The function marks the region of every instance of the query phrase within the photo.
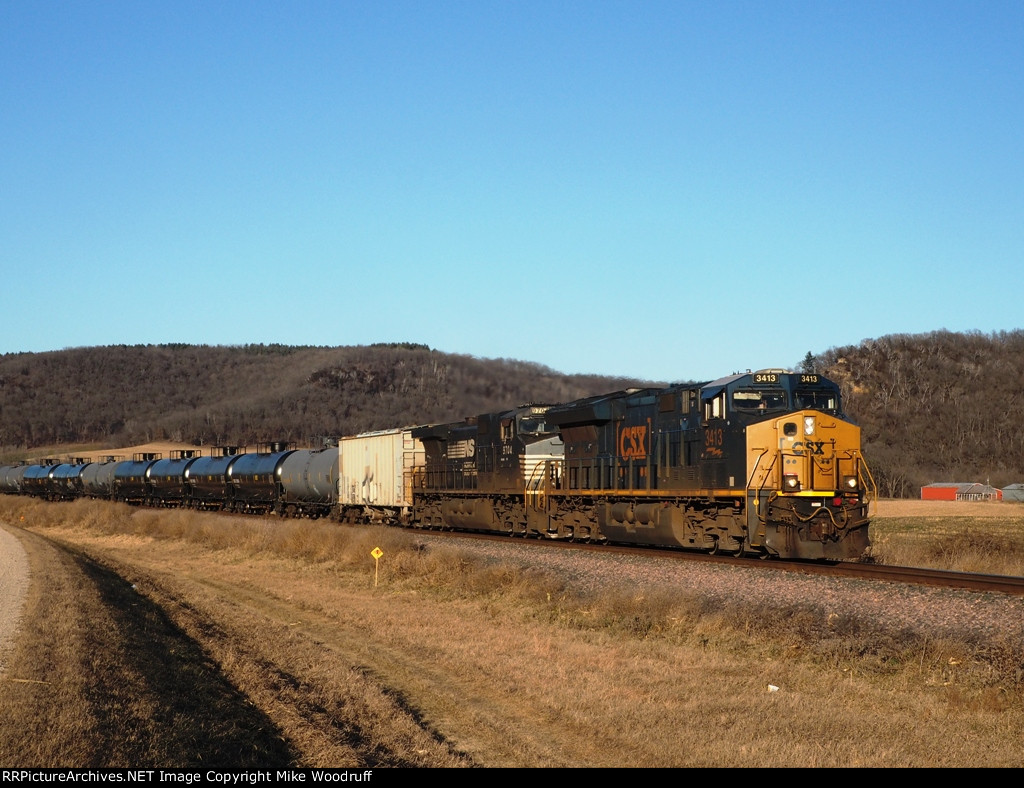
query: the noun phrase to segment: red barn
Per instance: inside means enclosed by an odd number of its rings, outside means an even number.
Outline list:
[[[1002,491],[987,485],[976,483],[934,483],[921,488],[921,500],[976,501],[1002,500]]]

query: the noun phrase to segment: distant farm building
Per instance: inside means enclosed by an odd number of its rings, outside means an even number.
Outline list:
[[[934,483],[921,488],[921,500],[971,501],[997,501],[1003,498],[1002,491],[989,485],[977,483]]]
[[[1002,500],[1004,501],[1019,502],[1024,502],[1024,484],[1020,483],[1016,483],[1003,488],[1002,493],[1003,493]]]

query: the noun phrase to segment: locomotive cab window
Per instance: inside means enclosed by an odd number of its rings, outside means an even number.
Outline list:
[[[520,422],[519,428],[521,433],[526,434],[543,434],[554,431],[547,426],[542,417],[533,417],[529,418],[523,418]]]
[[[747,411],[785,410],[787,406],[787,399],[785,391],[775,390],[761,391],[739,390],[733,393],[733,406],[736,410]]]
[[[704,402],[704,417],[706,420],[713,419],[720,419],[725,418],[725,406],[726,396],[724,391],[717,394]]]
[[[833,391],[807,390],[795,391],[795,403],[797,409],[812,409],[830,412],[835,412],[837,408],[837,394]]]

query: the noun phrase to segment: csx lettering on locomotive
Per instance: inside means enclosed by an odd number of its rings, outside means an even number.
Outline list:
[[[619,456],[625,459],[644,459],[647,455],[645,437],[648,430],[647,426],[638,425],[623,428],[620,434],[619,441]]]

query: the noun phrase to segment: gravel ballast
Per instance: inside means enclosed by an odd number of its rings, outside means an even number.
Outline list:
[[[971,592],[953,589],[802,574],[758,566],[753,568],[683,560],[672,556],[607,554],[523,543],[459,539],[458,549],[487,559],[521,565],[559,577],[574,591],[583,595],[617,589],[627,592],[675,591],[725,605],[746,603],[767,604],[818,612],[823,623],[838,617],[862,622],[871,629],[896,634],[910,631],[930,638],[949,637],[965,638],[973,642],[1024,642],[1024,598],[1006,594]],[[417,537],[425,543],[454,545],[443,537],[424,535]]]

